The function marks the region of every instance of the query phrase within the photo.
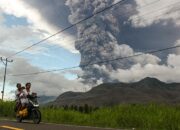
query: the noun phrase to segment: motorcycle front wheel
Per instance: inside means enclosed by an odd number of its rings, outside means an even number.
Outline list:
[[[33,111],[32,109],[32,119],[35,124],[39,124],[41,121],[41,113],[38,109],[34,109]]]
[[[23,122],[22,121],[22,117],[18,116],[16,116],[16,121],[19,123]]]

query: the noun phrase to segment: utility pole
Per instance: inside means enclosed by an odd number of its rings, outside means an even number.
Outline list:
[[[2,102],[4,99],[4,93],[6,80],[6,75],[8,62],[13,62],[13,60],[8,60],[7,58],[3,59],[1,56],[1,60],[2,62],[5,66],[4,75],[3,86],[3,90],[1,91],[2,95]]]

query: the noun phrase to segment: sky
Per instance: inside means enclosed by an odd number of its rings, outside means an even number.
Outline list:
[[[180,50],[176,49],[156,54],[144,54],[143,56],[117,62],[113,62],[108,64],[96,64],[92,66],[83,68],[79,68],[58,72],[53,72],[36,75],[22,76],[10,76],[10,74],[32,73],[42,71],[72,67],[80,64],[97,62],[108,59],[142,53],[149,50],[160,49],[180,44],[180,2],[177,0],[127,0],[126,2],[111,9],[63,32],[24,52],[11,58],[14,62],[8,64],[7,77],[5,93],[5,99],[12,99],[16,87],[16,83],[20,82],[24,85],[27,81],[32,83],[32,89],[40,95],[51,96],[57,96],[66,91],[86,91],[94,86],[106,82],[134,82],[146,77],[154,77],[166,82],[180,82]],[[32,0],[0,0],[0,55],[4,58],[8,57],[21,50],[79,21],[98,11],[103,9],[119,1],[117,0]],[[2,85],[4,70],[3,64],[0,64],[0,87]]]

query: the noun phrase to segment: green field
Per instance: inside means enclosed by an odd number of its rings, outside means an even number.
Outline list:
[[[148,104],[150,105],[121,105],[109,108],[101,108],[95,111],[88,114],[82,113],[77,111],[60,109],[61,108],[49,108],[47,107],[41,108],[42,116],[44,122],[59,123],[67,124],[82,125],[94,126],[101,127],[122,128],[132,128],[152,130],[156,129],[159,130],[180,130],[180,106],[160,105],[152,104]],[[15,105],[11,102],[7,102],[3,103],[1,101],[0,106],[0,117],[7,118],[13,118],[14,113],[13,112],[13,105]]]

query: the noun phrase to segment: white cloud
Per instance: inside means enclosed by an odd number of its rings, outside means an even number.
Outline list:
[[[24,17],[28,19],[30,23],[31,23],[35,26],[33,27],[40,29],[48,31],[46,32],[51,32],[53,27],[52,27],[46,23],[46,22],[40,14],[38,10],[34,8],[32,8],[25,3],[25,1],[19,0],[14,0],[13,2],[10,0],[5,0],[7,1],[1,0],[0,1],[0,7],[5,13],[16,16],[17,17]]]
[[[180,55],[170,54],[168,57],[167,63],[169,63],[167,64],[175,68],[178,67],[179,69],[180,65]]]
[[[0,23],[1,25],[4,21],[4,18],[2,13],[0,9]]]
[[[180,76],[179,78],[180,73],[179,68],[180,70],[180,55],[170,54],[168,57],[167,61],[167,65],[165,65],[153,64],[149,63],[145,65],[144,66],[138,63],[134,65],[129,69],[123,69],[113,70],[109,71],[105,66],[95,66],[102,71],[103,71],[109,75],[111,79],[115,80],[119,80],[121,82],[133,82],[138,81],[146,77],[152,77],[160,79],[161,81],[168,82],[180,82]]]
[[[175,49],[175,53],[177,54],[180,54],[180,47],[179,47]],[[180,40],[177,40],[175,44],[175,46],[180,46]]]
[[[17,84],[15,83],[22,83],[23,85],[27,82],[31,82],[32,84],[32,90],[40,95],[53,96],[57,96],[64,92],[69,91],[86,91],[90,89],[90,86],[86,85],[81,82],[82,80],[83,79],[79,79],[69,80],[64,77],[64,73],[46,73],[37,75],[23,76],[17,77],[19,76],[11,76],[8,74],[12,74],[29,73],[43,71],[43,70],[39,68],[28,63],[25,59],[19,58],[15,60],[17,61],[13,63],[10,64],[12,65],[8,67],[7,76],[7,82],[9,85],[10,86],[14,86],[10,89],[14,90],[16,89],[15,85]],[[3,72],[3,68],[1,68],[2,73]],[[1,77],[0,77],[1,79],[3,78]],[[75,70],[74,73],[76,72]]]
[[[22,25],[15,25],[9,26],[4,23],[6,22],[2,11],[0,8],[0,33],[1,31],[0,39],[1,47],[0,45],[0,50],[1,56],[5,56],[5,57],[9,56],[18,51],[23,49],[32,44],[32,39],[39,39],[39,37],[37,36],[41,35],[32,28],[33,27]],[[32,48],[29,50],[27,50],[27,53],[41,53],[45,48],[38,46],[36,48]]]
[[[173,20],[175,24],[179,26],[180,24],[180,19],[179,21],[180,16],[179,15],[180,11],[179,8],[180,4],[179,0],[149,0],[136,0],[137,5],[137,9],[138,13],[137,14],[130,17],[130,19],[135,27],[144,27],[154,24],[152,23],[157,23],[161,20]],[[141,8],[144,6],[146,6],[145,8]],[[149,6],[146,5],[150,4],[149,5]],[[166,24],[166,22],[163,23]],[[153,2],[154,1],[156,2]]]
[[[140,52],[134,52],[134,50],[129,46],[125,44],[120,45],[116,44],[114,44],[115,47],[114,48],[113,55],[116,57],[128,57],[134,55],[143,54]],[[130,60],[136,62],[134,63],[139,63],[143,65],[147,64],[148,63],[152,64],[156,64],[160,62],[161,60],[157,57],[151,54],[145,54],[143,55],[131,58],[129,58]]]
[[[136,63],[139,63],[143,65],[150,63],[151,64],[157,64],[162,60],[154,55],[150,54],[145,54],[143,55],[142,55],[138,57],[138,56],[134,58],[133,58]],[[142,54],[141,52],[140,54]]]
[[[46,19],[41,15],[40,10],[29,5],[28,5],[26,1],[18,0],[14,0],[13,2],[10,0],[5,0],[7,1],[1,0],[0,1],[0,8],[4,13],[18,17],[23,17],[27,19],[30,24],[32,30],[35,32],[39,33],[39,38],[42,39],[48,37],[48,36],[53,34],[60,30],[61,30],[61,28],[57,28],[55,25],[48,23]],[[74,44],[74,36],[69,34],[65,32],[65,33],[60,34],[51,39],[48,40],[50,43],[59,45],[64,48],[69,50],[74,53],[75,53],[79,52],[75,49]]]
[[[1,31],[0,40],[1,44],[0,49],[1,52],[9,51],[9,54],[13,55],[12,54],[23,49],[32,44],[32,36],[35,40],[36,38],[38,39],[37,35],[39,34],[35,32],[31,29],[31,27],[20,25],[9,27],[6,26],[2,24],[0,24],[0,33]],[[45,48],[38,46],[36,48],[32,48],[26,51],[28,53],[35,54],[40,53],[45,50]],[[7,57],[11,55],[6,55],[8,53],[1,53],[2,55]]]
[[[27,5],[24,1],[18,0],[13,1],[13,2],[9,0],[5,1],[4,0],[0,0],[0,29],[1,33],[0,38],[1,45],[0,50],[0,56],[6,57],[11,55],[20,50],[25,48],[30,45],[34,43],[34,41],[38,41],[43,38],[48,36],[53,33],[57,31],[57,28],[50,24],[41,16],[39,11]],[[7,76],[7,86],[14,86],[8,90],[14,90],[17,82],[25,83],[30,81],[33,85],[33,90],[39,94],[39,95],[56,96],[66,91],[81,91],[88,90],[90,87],[81,83],[82,79],[69,80],[65,78],[64,73],[45,73],[47,74],[29,76],[23,77],[15,77]],[[18,56],[15,61],[8,66],[8,73],[16,74],[23,73],[29,73],[41,71],[45,71],[30,64],[27,60],[23,59]],[[60,45],[65,48],[77,54],[77,52],[74,48],[74,37],[68,34],[64,33],[60,35],[53,38],[49,42]],[[18,25],[8,26],[3,23],[5,18],[4,19],[3,13],[16,16],[17,17],[23,17],[27,19],[30,24],[28,26],[24,25]],[[36,47],[29,49],[27,52],[32,54],[37,53],[42,53],[43,49],[47,49],[40,46],[36,46]],[[3,75],[4,69],[2,65],[0,69]],[[9,97],[7,93],[5,95]],[[76,72],[74,70],[73,74]],[[1,79],[4,77],[0,77]]]

